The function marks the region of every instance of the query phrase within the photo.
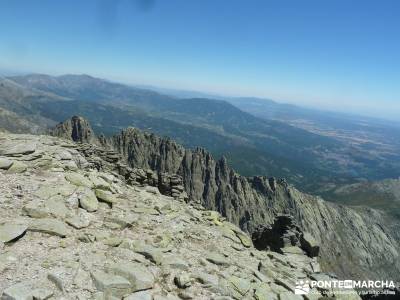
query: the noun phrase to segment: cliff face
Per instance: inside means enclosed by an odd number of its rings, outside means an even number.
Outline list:
[[[287,214],[293,216],[295,221],[302,230],[309,233],[321,244],[320,255],[321,265],[325,271],[332,271],[344,279],[399,279],[400,269],[399,254],[400,250],[398,236],[392,230],[392,224],[388,224],[386,216],[381,212],[371,209],[351,208],[327,202],[317,197],[302,193],[282,180],[277,180],[273,178],[259,177],[248,178],[241,176],[231,169],[224,158],[217,161],[206,151],[202,149],[188,150],[168,139],[160,138],[152,134],[142,132],[136,129],[129,128],[110,138],[100,138],[101,143],[104,147],[117,152],[130,167],[154,170],[159,174],[167,173],[181,175],[184,188],[190,200],[202,204],[208,209],[218,211],[229,220],[251,234],[255,232],[258,226],[272,224],[275,217],[280,214]]]

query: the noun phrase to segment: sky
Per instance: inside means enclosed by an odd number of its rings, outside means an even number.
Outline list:
[[[151,85],[169,88],[207,92],[223,95],[264,97],[280,101],[320,108],[398,119],[400,111],[400,1],[394,0],[369,1],[347,0],[242,0],[96,0],[40,1],[0,0],[0,70],[22,72],[32,72],[52,74],[83,73],[126,83]]]

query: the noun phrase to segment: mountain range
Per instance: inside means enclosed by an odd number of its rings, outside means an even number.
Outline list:
[[[399,190],[399,130],[397,124],[375,119],[316,111],[254,98],[211,99],[207,98],[181,98],[146,89],[129,86],[85,75],[66,75],[57,77],[45,75],[11,76],[0,80],[0,128],[9,132],[50,134],[80,143],[79,150],[89,159],[92,169],[103,170],[105,162],[129,184],[149,184],[157,187],[161,193],[219,213],[251,236],[257,250],[273,250],[286,255],[286,251],[304,251],[313,257],[317,256],[323,272],[331,272],[344,279],[399,279],[400,234]],[[302,240],[305,233],[311,233],[312,239]],[[272,233],[274,243],[267,240]],[[102,159],[91,158],[94,153]],[[326,201],[312,193],[322,195]]]
[[[3,123],[5,128],[15,133],[21,128],[37,132],[65,119],[72,115],[82,115],[90,121],[95,132],[109,136],[118,132],[125,127],[132,126],[164,136],[169,136],[188,148],[205,147],[216,157],[224,155],[230,164],[243,175],[263,175],[283,177],[303,191],[321,195],[330,200],[335,200],[334,190],[344,185],[390,178],[397,178],[400,174],[400,128],[397,124],[369,118],[322,112],[290,105],[280,104],[270,100],[251,98],[181,98],[146,89],[129,86],[85,75],[72,75],[54,76],[33,74],[22,76],[13,76],[2,79],[0,86],[0,104]]]

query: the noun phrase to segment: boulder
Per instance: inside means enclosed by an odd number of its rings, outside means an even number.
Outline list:
[[[1,299],[4,300],[34,300],[31,287],[28,285],[24,283],[18,283],[14,285],[9,287],[4,290]]]
[[[184,289],[188,288],[191,284],[191,280],[188,274],[186,273],[181,273],[183,274],[176,275],[174,278],[174,282],[178,288]]]
[[[98,200],[102,202],[104,202],[110,205],[117,203],[117,199],[116,198],[111,192],[100,189],[96,189],[95,192],[95,194]]]
[[[19,161],[15,161],[11,166],[12,167],[8,168],[7,173],[15,174],[22,173],[26,171],[28,167],[27,164],[24,163]]]
[[[80,210],[77,214],[70,216],[65,220],[67,224],[68,224],[76,229],[82,229],[88,227],[90,224],[90,220],[88,216],[86,216],[87,212],[84,210],[78,209]]]
[[[132,292],[132,288],[130,283],[128,280],[121,276],[110,274],[100,271],[96,271],[91,273],[92,279],[95,285],[98,290],[103,292],[106,294],[121,298],[126,295],[130,294]]]
[[[201,283],[205,285],[214,285],[214,286],[219,284],[219,280],[217,276],[213,274],[209,274],[204,272],[196,272],[193,277],[199,281]]]
[[[216,253],[211,253],[205,257],[207,261],[208,261],[217,265],[224,266],[229,266],[230,264],[230,263],[225,257],[220,254]]]
[[[43,199],[49,199],[49,198],[54,196],[59,195],[66,197],[67,197],[73,194],[77,187],[73,185],[68,183],[62,182],[64,183],[59,183],[51,185],[49,184],[45,184],[40,186],[39,189],[35,192],[35,196],[36,196]]]
[[[40,232],[61,237],[65,237],[69,234],[69,230],[67,226],[63,222],[56,219],[46,218],[42,219],[39,219],[32,221],[28,228],[29,231]]]
[[[289,215],[279,215],[275,217],[274,222],[270,225],[264,226],[260,226],[253,232],[252,237],[253,242],[255,247],[260,250],[270,250],[282,253],[281,249],[285,247],[299,245],[299,241],[300,233],[299,229],[294,222],[294,218]]]
[[[153,274],[148,271],[146,267],[142,265],[137,263],[125,262],[121,262],[111,265],[108,269],[109,273],[121,276],[127,279],[131,284],[132,290],[133,292],[145,290],[153,288],[155,280]]]
[[[93,187],[93,183],[86,177],[81,174],[75,172],[71,172],[65,175],[66,180],[73,184],[77,186],[79,186],[91,188]]]
[[[93,184],[93,187],[97,189],[108,190],[110,189],[110,184],[101,177],[96,175],[97,174],[92,173],[88,175],[89,179]]]
[[[31,201],[23,207],[23,212],[29,216],[33,218],[43,218],[50,217],[50,213],[48,209],[41,200],[37,199]]]
[[[250,239],[251,238],[239,229],[237,228],[232,230],[234,231],[234,232],[241,242],[244,247],[249,248],[253,246],[252,240]]]
[[[60,159],[61,160],[72,160],[72,154],[68,151],[66,150],[62,150],[56,153],[56,157]]]
[[[13,163],[14,162],[10,160],[5,158],[0,158],[0,169],[8,170],[11,167]]]
[[[4,243],[10,242],[15,240],[19,238],[23,235],[24,235],[28,227],[24,225],[14,224],[10,223],[6,223],[1,225],[0,226],[0,241]]]
[[[259,226],[253,233],[252,237],[255,247],[260,250],[269,250],[281,253],[302,254],[303,249],[309,257],[313,257],[318,256],[319,250],[319,246],[313,237],[308,233],[303,233],[297,225],[296,225],[293,217],[289,215],[278,215],[270,226]]]
[[[3,151],[3,155],[10,156],[14,156],[30,154],[36,151],[36,144],[34,143],[29,142],[25,143],[22,143],[18,144],[6,149]]]
[[[45,202],[45,207],[47,208],[51,215],[57,218],[61,218],[61,219],[65,218],[69,211],[70,210],[66,207],[65,202],[63,197],[59,195],[57,195],[52,197]]]
[[[98,201],[96,196],[93,191],[87,188],[83,188],[85,189],[81,189],[78,197],[79,199],[79,203],[81,207],[89,212],[93,212],[97,210],[98,208]]]
[[[149,260],[155,264],[157,265],[161,265],[163,262],[163,255],[161,251],[153,247],[146,245],[147,246],[136,248],[138,249],[134,250],[136,252],[143,255],[144,256]]]

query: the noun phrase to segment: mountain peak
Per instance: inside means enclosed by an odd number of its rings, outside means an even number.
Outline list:
[[[58,124],[51,132],[52,135],[64,138],[71,140],[75,142],[86,143],[95,143],[96,139],[93,130],[90,125],[88,121],[84,118],[80,116],[74,116],[69,119],[65,121]]]

